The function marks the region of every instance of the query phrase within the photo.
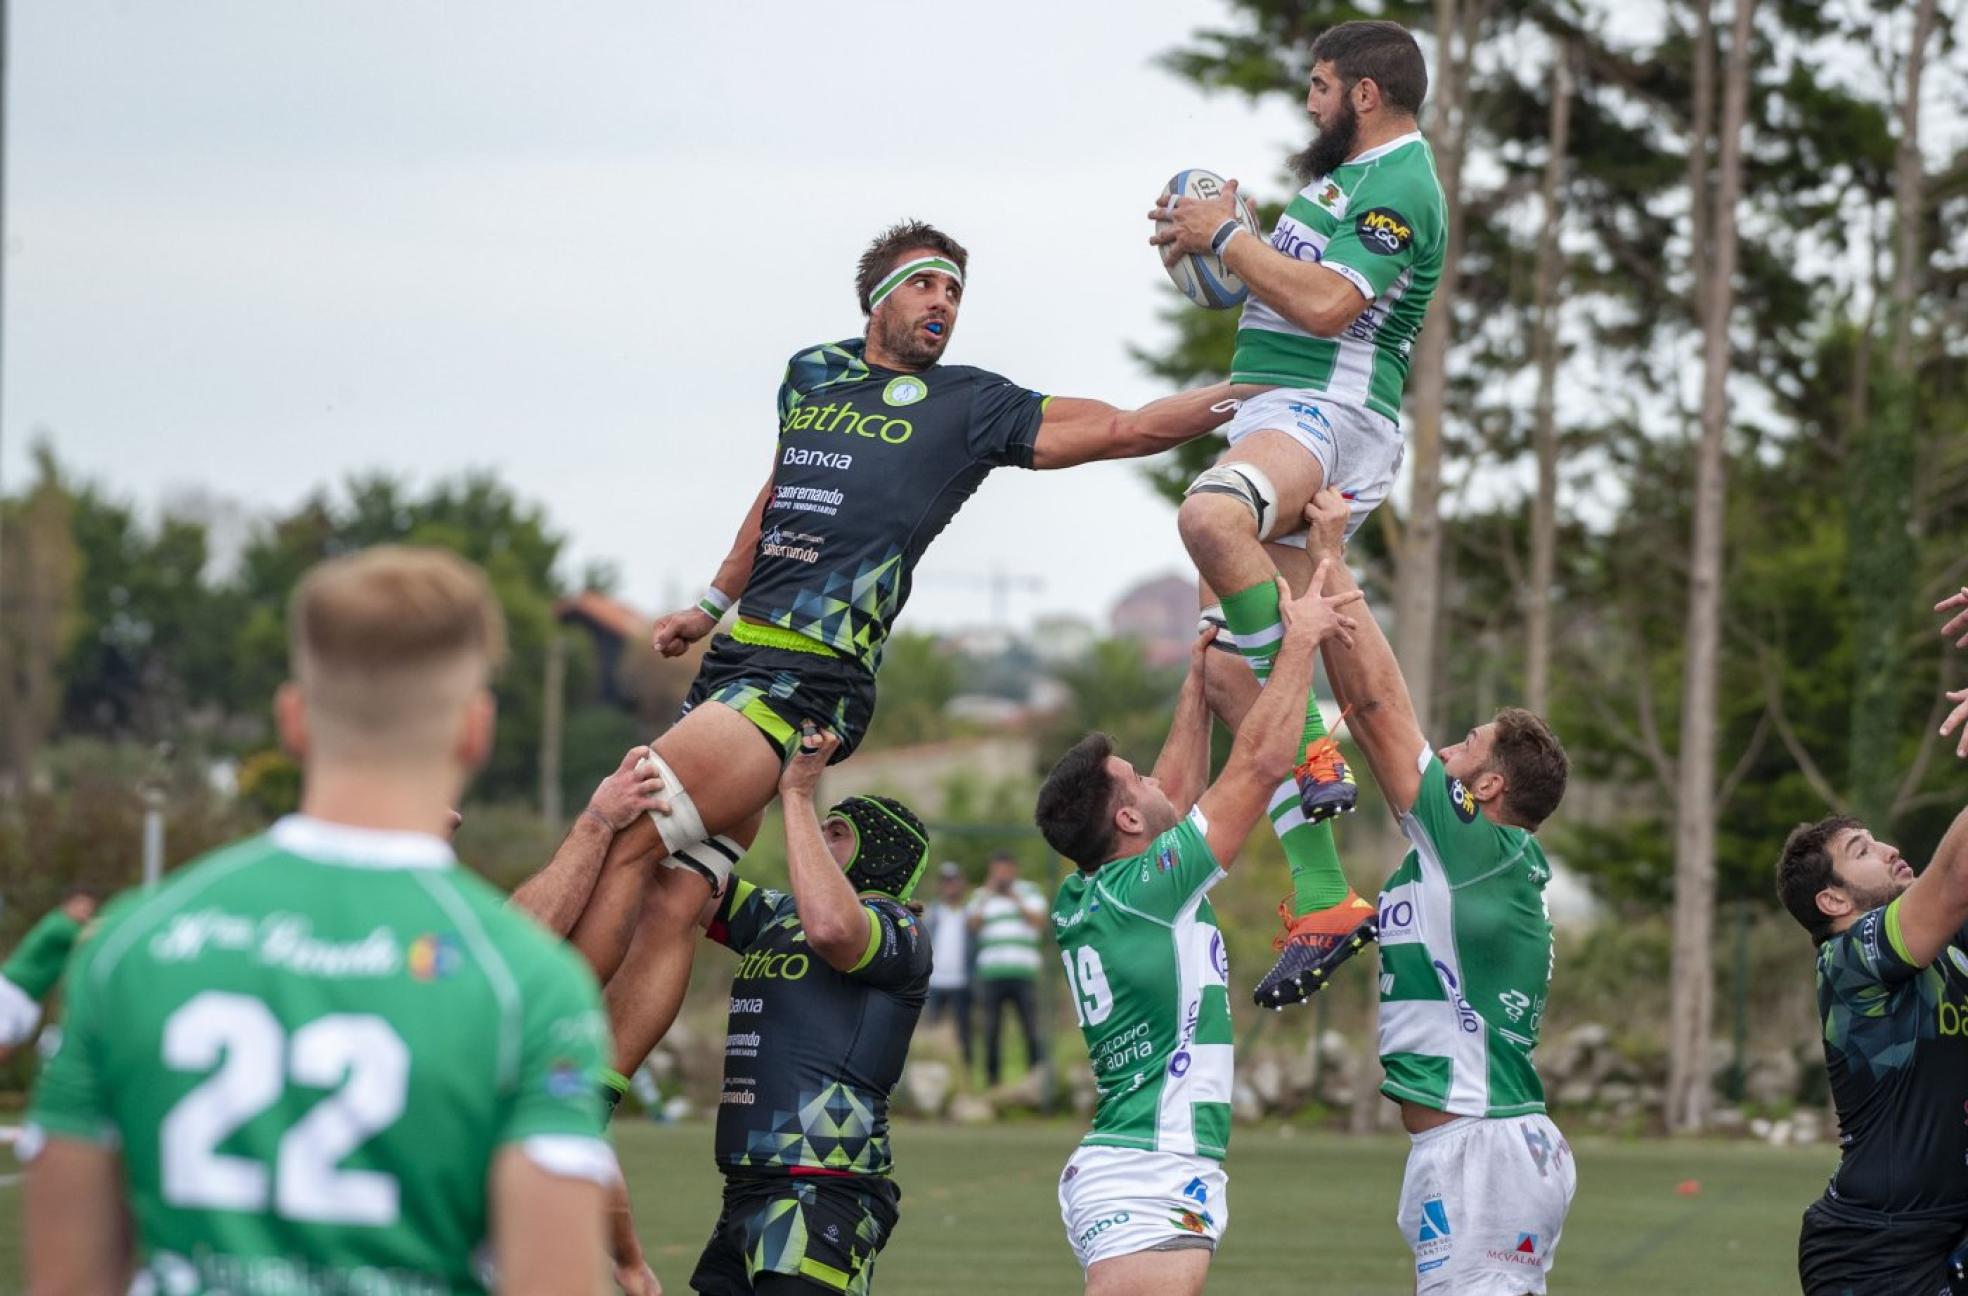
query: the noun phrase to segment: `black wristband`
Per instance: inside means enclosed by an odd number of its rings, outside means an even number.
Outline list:
[[[1211,252],[1220,258],[1231,238],[1243,228],[1240,222],[1231,217],[1218,227],[1211,240]]]

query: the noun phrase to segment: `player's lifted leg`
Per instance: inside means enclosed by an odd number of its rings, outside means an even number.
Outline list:
[[[1236,652],[1259,682],[1267,681],[1282,635],[1277,578],[1281,573],[1299,590],[1309,576],[1303,548],[1266,544],[1282,515],[1295,521],[1323,482],[1323,465],[1288,432],[1262,428],[1241,439],[1214,468],[1198,477],[1178,516],[1183,539],[1209,588],[1232,590],[1205,616],[1221,621]],[[1322,986],[1335,968],[1373,938],[1374,908],[1352,891],[1339,864],[1330,818],[1354,808],[1358,791],[1314,697],[1308,698],[1301,740],[1302,757],[1292,778],[1277,788],[1268,811],[1292,873],[1293,897],[1279,906],[1285,929],[1275,946],[1281,956],[1253,993],[1255,1003],[1274,1008],[1301,1001]],[[1242,669],[1226,659],[1211,665],[1217,676]],[[1234,729],[1237,717],[1223,716]]]
[[[1339,490],[1351,504],[1350,532],[1387,495],[1403,455],[1398,417],[1410,350],[1440,275],[1445,244],[1444,206],[1429,147],[1415,126],[1428,76],[1413,36],[1392,22],[1353,22],[1330,28],[1314,43],[1306,105],[1319,133],[1291,162],[1303,183],[1266,243],[1235,223],[1235,181],[1218,198],[1173,198],[1152,213],[1165,254],[1215,254],[1251,291],[1239,325],[1231,378],[1244,402],[1226,431],[1231,449],[1220,464],[1198,478],[1182,508],[1182,535],[1206,582],[1222,596],[1222,620],[1261,679],[1276,635],[1276,596],[1258,556],[1260,539],[1303,544],[1298,512],[1321,485]],[[1273,1007],[1301,999],[1370,932],[1371,909],[1347,888],[1323,820],[1353,807],[1357,791],[1335,744],[1326,736],[1315,706],[1307,712],[1305,756],[1291,790],[1281,789],[1273,814],[1293,869],[1294,889],[1279,965],[1260,984],[1256,1002]]]

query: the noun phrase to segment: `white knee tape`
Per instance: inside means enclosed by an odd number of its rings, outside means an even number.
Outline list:
[[[671,856],[706,840],[710,835],[692,799],[671,768],[661,757],[652,751],[650,755],[637,762],[637,771],[653,771],[660,776],[663,786],[660,795],[671,804],[668,814],[650,810],[649,816]]]
[[[1221,603],[1214,603],[1201,609],[1197,629],[1199,636],[1213,628],[1217,631],[1216,637],[1211,640],[1210,647],[1214,649],[1224,651],[1241,658],[1241,653],[1230,633]]]
[[[1222,494],[1237,499],[1252,512],[1258,540],[1268,539],[1277,520],[1277,491],[1263,471],[1251,463],[1236,462],[1215,465],[1199,474],[1185,491],[1185,497],[1198,494]]]
[[[733,871],[746,848],[733,837],[719,835],[665,857],[664,864],[674,868],[686,868],[703,875],[712,885],[714,893],[721,894],[731,878]]]

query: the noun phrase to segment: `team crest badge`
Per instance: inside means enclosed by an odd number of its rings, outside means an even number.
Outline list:
[[[885,387],[882,397],[885,403],[892,407],[907,406],[921,401],[927,394],[926,384],[918,377],[907,375],[894,378]]]

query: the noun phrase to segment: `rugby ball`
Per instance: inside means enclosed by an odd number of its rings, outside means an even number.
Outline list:
[[[1167,248],[1160,248],[1164,267],[1177,288],[1195,304],[1210,309],[1228,309],[1241,305],[1248,297],[1248,287],[1227,269],[1220,258],[1207,254],[1171,255]],[[1166,207],[1173,196],[1189,199],[1215,199],[1224,192],[1225,180],[1206,169],[1193,168],[1180,171],[1169,180],[1158,198],[1157,207]],[[1263,238],[1261,227],[1254,211],[1240,191],[1236,198],[1236,218],[1252,237]],[[1157,222],[1158,229],[1165,229],[1171,222]]]

